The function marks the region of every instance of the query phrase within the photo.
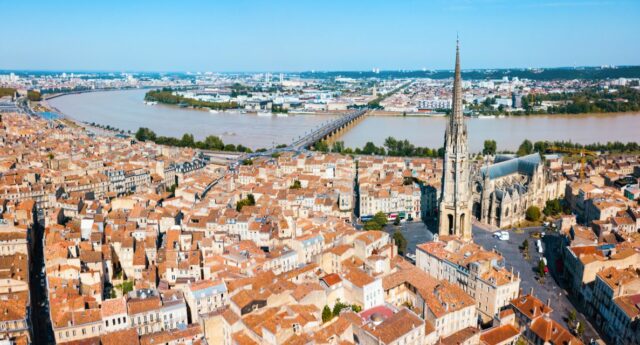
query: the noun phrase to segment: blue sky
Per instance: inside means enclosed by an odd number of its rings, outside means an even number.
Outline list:
[[[177,1],[147,0],[111,1],[27,1],[1,0],[3,37],[0,43],[0,69],[192,71],[276,71],[402,69],[452,69],[456,31],[460,36],[463,68],[547,67],[640,64],[640,0],[607,1],[587,0],[491,0],[353,1],[343,0],[251,1],[245,0]]]

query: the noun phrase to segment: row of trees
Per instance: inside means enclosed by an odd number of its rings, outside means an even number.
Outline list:
[[[434,149],[423,147],[419,147],[412,144],[407,140],[398,140],[393,137],[388,137],[382,146],[377,146],[372,142],[368,142],[361,148],[352,149],[345,146],[343,141],[336,141],[330,146],[324,141],[319,142],[314,145],[315,149],[322,152],[329,152],[349,154],[377,155],[421,157],[444,157],[444,148]]]
[[[526,211],[525,215],[527,220],[532,221],[538,221],[541,217],[543,213],[546,216],[556,216],[562,213],[570,214],[572,212],[567,205],[558,199],[547,200],[545,206],[541,213],[539,208],[535,206],[530,206]]]
[[[117,128],[110,125],[104,125],[93,122],[87,123],[89,122],[83,122],[93,127],[99,128],[110,131],[117,132],[122,134],[131,133],[131,131],[126,131],[122,129]]]
[[[234,109],[238,107],[237,102],[217,102],[201,101],[196,99],[184,97],[173,93],[175,90],[168,88],[162,88],[164,89],[148,91],[145,95],[145,101],[152,101],[167,104],[177,105],[178,104],[183,104],[197,108],[207,108],[219,110]]]
[[[519,146],[517,151],[515,152],[518,156],[522,156],[530,154],[534,152],[546,153],[553,148],[568,149],[584,149],[590,151],[597,151],[617,153],[632,152],[636,152],[640,151],[640,144],[636,142],[623,143],[618,141],[613,142],[589,144],[585,145],[568,141],[537,141],[534,143],[527,139],[525,139]],[[495,140],[485,140],[484,143],[482,153],[485,155],[495,155],[497,152],[497,144]]]
[[[244,152],[251,153],[251,149],[240,144],[236,145],[230,144],[225,144],[219,137],[211,135],[206,137],[203,141],[195,141],[193,134],[186,133],[179,139],[174,137],[158,136],[151,129],[144,127],[138,129],[135,135],[136,139],[140,141],[152,141],[157,144],[171,146],[195,148],[209,150]]]

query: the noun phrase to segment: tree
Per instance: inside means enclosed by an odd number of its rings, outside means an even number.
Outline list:
[[[376,222],[382,226],[380,227],[383,227],[387,225],[388,220],[387,215],[383,212],[378,212],[374,215],[373,220]]]
[[[291,186],[288,188],[293,189],[300,189],[301,187],[301,182],[299,180],[295,180]]]
[[[526,211],[526,219],[530,221],[537,221],[540,219],[541,213],[539,208],[535,206],[530,206]]]
[[[368,231],[371,230],[381,230],[382,228],[382,226],[380,224],[373,220],[368,220],[370,221],[365,222],[364,226],[364,230]]]
[[[368,155],[376,154],[378,152],[378,148],[376,146],[373,142],[367,142],[363,148],[362,151],[363,154]]]
[[[483,155],[495,155],[495,154],[497,150],[497,144],[495,140],[486,140],[484,141],[484,145],[483,152],[482,150]]]
[[[147,141],[145,140],[155,141],[156,139],[156,134],[148,128],[144,127],[140,127],[136,133],[135,136],[138,141]]]
[[[385,226],[386,226],[388,220],[386,214],[382,212],[377,212],[371,220],[365,222],[364,226],[364,230],[380,230]]]
[[[122,292],[123,295],[126,295],[128,292],[133,291],[133,281],[123,281],[122,283],[117,286]]]
[[[522,250],[526,252],[527,250],[528,252],[529,244],[529,243],[527,239],[525,239],[522,244],[521,246]]]
[[[358,313],[362,311],[362,307],[360,305],[354,304],[350,306],[352,307],[351,308],[353,312]]]
[[[517,154],[519,156],[524,156],[532,153],[533,151],[533,144],[527,139],[525,139],[521,144],[518,149]]]
[[[344,151],[345,147],[344,145],[344,141],[337,141],[332,144],[332,146],[331,151],[334,152],[341,153]]]
[[[324,141],[320,141],[315,144],[314,143],[314,148],[318,151],[326,153],[327,152],[329,152],[329,148],[328,144]]]
[[[534,145],[534,151],[541,153],[539,154],[544,154],[547,150],[547,146],[548,146],[546,141],[536,141]]]
[[[554,200],[550,200],[546,201],[545,208],[544,206],[543,213],[547,216],[554,216],[560,214],[562,211],[562,206],[560,200],[556,199],[552,199]]]
[[[406,239],[400,231],[395,231],[393,235],[393,237],[395,244],[398,248],[398,252],[402,255],[406,253],[407,244],[407,240]]]
[[[237,202],[236,206],[236,210],[239,212],[241,211],[244,206],[254,206],[255,204],[255,199],[253,195],[254,194],[248,194],[246,198],[241,200]]]
[[[576,320],[577,316],[577,312],[574,310],[570,310],[568,313],[567,317],[569,325],[573,325]]]
[[[580,337],[582,337],[585,331],[584,323],[580,322],[578,323],[577,332]]]
[[[538,263],[538,273],[540,277],[544,277],[545,273],[545,264],[543,260],[540,260]]]
[[[332,313],[333,317],[338,316],[343,309],[347,309],[350,308],[350,305],[346,304],[343,303],[338,300],[334,306]]]
[[[182,137],[180,141],[180,145],[184,147],[193,147],[195,146],[195,142],[193,134],[185,133]]]
[[[213,150],[223,150],[224,148],[224,144],[222,140],[217,136],[210,135],[205,138],[204,142],[203,142],[206,149]]]
[[[322,312],[322,319],[323,323],[325,323],[331,320],[333,316],[332,313],[332,312],[328,305],[325,305]]]

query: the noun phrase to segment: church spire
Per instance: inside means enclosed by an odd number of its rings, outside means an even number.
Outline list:
[[[456,57],[454,77],[453,93],[451,123],[461,123],[463,119],[462,94],[461,76],[460,63],[459,40],[458,38],[456,41]]]
[[[467,143],[467,131],[463,116],[462,89],[460,62],[459,41],[456,41],[456,55],[451,116],[450,121],[445,132],[445,153],[443,161],[443,171],[439,204],[439,235],[457,235],[464,240],[471,240],[471,220],[472,214],[471,205],[472,201],[471,194],[469,157]]]

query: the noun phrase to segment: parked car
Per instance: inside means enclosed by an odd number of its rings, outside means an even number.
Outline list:
[[[542,244],[540,240],[538,240],[537,239],[536,244],[538,251],[538,253],[543,254],[544,252]]]
[[[510,236],[508,231],[497,231],[492,235],[500,240],[505,241],[509,240]]]

